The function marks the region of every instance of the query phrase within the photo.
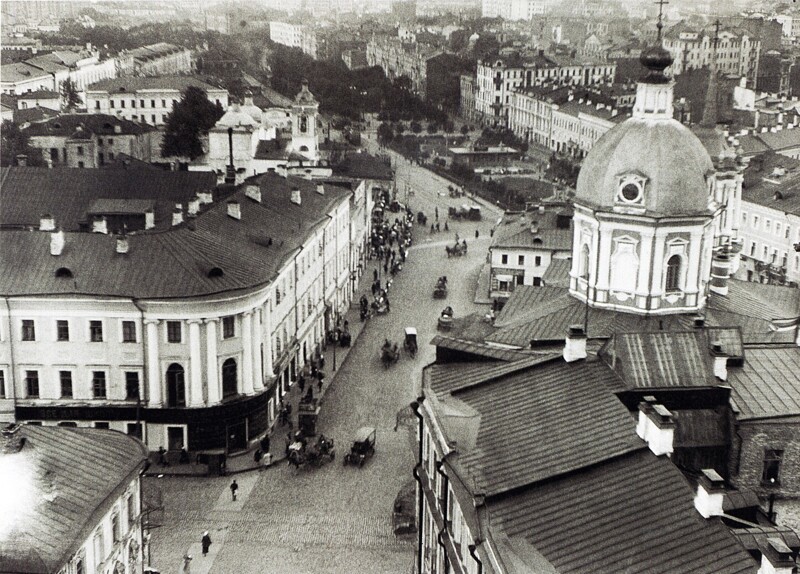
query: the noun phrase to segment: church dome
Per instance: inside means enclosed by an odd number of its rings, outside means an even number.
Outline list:
[[[708,213],[709,188],[705,178],[713,172],[713,164],[702,142],[686,127],[674,119],[655,120],[633,117],[616,126],[602,136],[590,151],[584,161],[578,177],[575,202],[594,208],[633,208],[655,216],[671,216]]]

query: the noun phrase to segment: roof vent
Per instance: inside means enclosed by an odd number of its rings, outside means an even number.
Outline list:
[[[121,134],[122,132],[122,126],[119,124],[115,124],[114,127],[114,133],[117,134]]]
[[[55,277],[60,278],[71,278],[74,276],[73,275],[72,271],[68,268],[64,267],[59,267],[55,272]]]
[[[291,196],[290,198],[291,202],[300,205],[302,200],[301,197],[301,193],[299,188],[294,188],[291,192]]]
[[[153,209],[147,209],[145,212],[145,230],[153,229],[155,226],[155,214]]]
[[[581,325],[571,325],[568,330],[563,355],[565,362],[572,362],[583,359],[587,357],[586,345],[587,339],[586,333]]]
[[[57,229],[51,233],[50,251],[52,255],[56,256],[60,255],[63,251],[65,243],[65,235],[62,229]]]
[[[54,231],[56,227],[55,225],[55,221],[53,216],[49,214],[45,214],[40,217],[40,225],[39,230],[44,231]]]
[[[323,195],[325,194],[325,190],[324,185],[323,183],[318,183],[316,187],[316,190],[318,194]]]
[[[217,267],[213,267],[208,271],[207,276],[210,278],[219,278],[224,276],[224,272],[221,268]]]
[[[176,206],[172,214],[172,226],[180,225],[183,221],[183,214],[182,209]]]
[[[108,232],[107,219],[103,216],[96,216],[92,222],[92,233],[100,233],[107,234]]]
[[[258,203],[261,203],[262,198],[260,186],[252,184],[245,187],[245,195],[249,198]]]
[[[773,538],[767,538],[766,543],[760,546],[762,554],[761,566],[759,570],[759,574],[791,574],[794,570],[795,562],[794,557],[794,552],[785,543],[782,539],[775,537]]]
[[[116,253],[121,254],[127,254],[129,250],[129,241],[126,235],[121,235],[116,238]]]
[[[232,218],[237,220],[241,220],[241,207],[238,201],[232,200],[227,202],[227,212],[228,216]]]

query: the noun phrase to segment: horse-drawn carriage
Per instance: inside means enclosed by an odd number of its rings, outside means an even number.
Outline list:
[[[371,309],[373,314],[377,315],[381,315],[389,312],[389,305],[386,296],[378,296],[371,304]]]
[[[321,466],[325,461],[333,461],[335,457],[334,441],[321,434],[314,443],[308,444],[302,434],[299,431],[296,436],[296,440],[288,446],[288,463],[296,468],[303,466],[310,465],[317,467]]]
[[[399,361],[400,355],[400,351],[397,343],[390,343],[387,339],[381,348],[381,361],[385,369],[387,369],[393,364]]]
[[[376,429],[371,427],[362,427],[356,432],[350,452],[344,455],[343,465],[353,464],[362,467],[367,457],[373,456],[375,452],[376,434]]]
[[[453,310],[451,306],[447,306],[441,313],[437,323],[437,328],[441,330],[450,330],[452,326],[454,314]]]
[[[448,258],[455,256],[459,257],[467,254],[467,244],[465,239],[460,242],[456,242],[454,246],[447,246],[445,247]]]
[[[404,347],[407,353],[413,358],[415,357],[418,349],[417,338],[417,332],[415,328],[411,327],[407,327],[405,330],[405,334]]]
[[[437,279],[433,294],[433,298],[445,298],[447,295],[447,276],[442,276]]]
[[[479,221],[482,217],[481,208],[478,206],[471,206],[464,204],[459,207],[450,206],[448,209],[448,214],[450,218],[458,220],[466,220]]]

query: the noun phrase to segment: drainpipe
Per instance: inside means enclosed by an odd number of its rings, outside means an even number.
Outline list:
[[[6,312],[7,326],[7,331],[9,339],[10,376],[7,384],[6,393],[7,399],[10,388],[14,407],[14,415],[15,421],[17,414],[17,379],[16,364],[14,346],[14,338],[13,323],[11,315],[11,308],[8,298],[4,297],[3,301]]]
[[[418,427],[418,462],[413,471],[413,475],[418,484],[417,516],[418,524],[417,572],[417,574],[422,574],[423,560],[423,503],[422,480],[419,472],[422,466],[423,442],[424,419],[419,411],[425,398],[424,396],[420,396],[413,402],[410,405],[419,422]]]
[[[449,476],[441,470],[444,464],[444,460],[439,460],[436,464],[437,473],[444,479],[443,491],[442,512],[445,524],[445,530],[449,518],[448,513],[448,499],[449,495],[448,491],[449,483]]]
[[[468,549],[472,558],[473,558],[476,563],[478,567],[478,574],[482,574],[483,570],[483,566],[482,562],[478,556],[476,550],[476,546],[477,545],[473,544],[468,545]]]
[[[143,396],[149,402],[149,395],[145,396],[145,393],[149,393],[149,381],[147,378],[148,367],[147,358],[147,348],[145,340],[146,329],[145,320],[145,312],[139,302],[135,298],[130,300],[140,313],[141,334],[140,338],[142,349],[142,355],[143,359],[142,363],[144,367],[143,371],[142,383],[139,389],[139,396],[137,400],[136,422],[141,432],[141,439],[146,446],[148,442],[147,424],[141,420],[141,405]]]

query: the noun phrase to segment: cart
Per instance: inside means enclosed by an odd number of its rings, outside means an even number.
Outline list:
[[[415,328],[411,327],[407,327],[405,330],[405,334],[404,347],[407,353],[413,358],[416,354],[418,349],[417,338],[417,332]]]
[[[375,452],[376,433],[376,429],[372,427],[361,427],[356,432],[350,452],[345,455],[343,462],[345,466],[349,464],[357,465],[362,467],[366,459],[373,456]]]
[[[315,398],[310,401],[301,401],[298,405],[298,429],[302,432],[303,436],[316,436],[316,426],[317,420],[320,410],[317,399]]]
[[[446,298],[447,294],[447,278],[444,276],[438,278],[437,282],[434,289],[433,296],[435,298]]]

